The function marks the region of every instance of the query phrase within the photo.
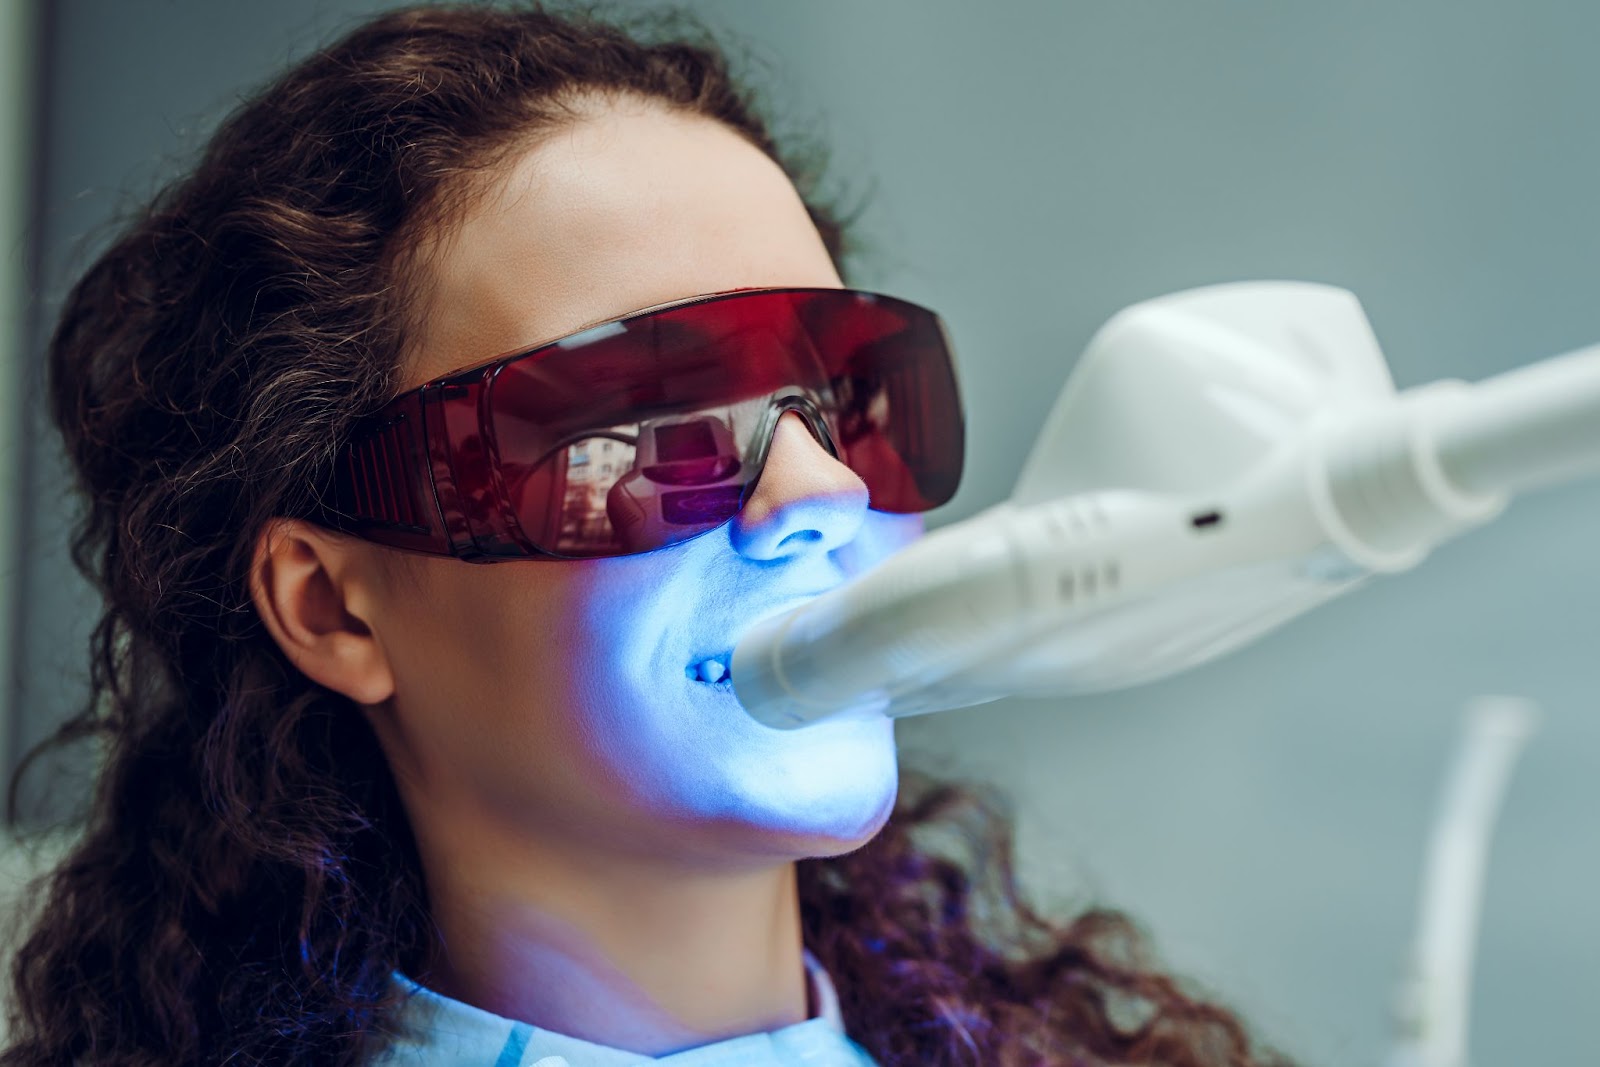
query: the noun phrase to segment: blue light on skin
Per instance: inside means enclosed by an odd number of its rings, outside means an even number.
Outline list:
[[[839,719],[799,731],[773,730],[748,717],[729,688],[688,679],[684,667],[715,657],[726,659],[738,638],[756,621],[790,609],[837,585],[907,541],[921,529],[917,518],[870,512],[861,481],[823,453],[795,414],[780,420],[766,470],[745,510],[726,526],[683,544],[647,555],[577,564],[594,572],[594,594],[583,607],[580,658],[611,661],[600,693],[574,687],[567,699],[586,710],[598,733],[584,740],[604,750],[613,776],[606,786],[657,812],[691,813],[696,822],[759,826],[770,844],[801,855],[831,852],[875,833],[893,801],[896,773],[891,720],[878,716]],[[678,753],[677,761],[661,767],[663,753]]]
[[[831,588],[918,535],[918,518],[871,513],[861,480],[822,450],[796,415],[780,419],[764,473],[744,511],[723,528],[665,550],[616,559],[475,566],[300,530],[301,554],[320,552],[344,628],[317,645],[314,633],[290,656],[308,675],[362,702],[390,761],[418,843],[440,943],[423,981],[443,993],[511,1018],[651,1056],[802,1020],[806,1006],[793,861],[857,848],[883,824],[898,785],[891,720],[844,716],[803,730],[775,731],[751,720],[728,690],[686,677],[695,661],[728,653],[749,624]],[[644,104],[588,101],[586,117],[486,173],[463,215],[417,251],[424,281],[404,387],[468,363],[681,297],[746,287],[839,286],[839,278],[800,200],[778,166],[722,125]]]

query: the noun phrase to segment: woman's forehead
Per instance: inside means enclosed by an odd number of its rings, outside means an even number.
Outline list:
[[[799,196],[780,166],[734,131],[715,121],[642,102],[611,103],[518,154],[492,174],[489,187],[419,260],[425,296],[404,377],[413,386],[456,368],[644,307],[698,294],[745,287],[839,285],[836,270]]]

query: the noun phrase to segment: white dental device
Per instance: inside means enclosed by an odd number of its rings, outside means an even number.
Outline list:
[[[1093,338],[1052,412],[1008,502],[930,534],[846,586],[751,628],[734,649],[731,674],[736,695],[752,717],[788,729],[854,710],[900,716],[967,706],[1011,695],[1046,696],[1114,689],[1160,678],[1227,653],[1375,575],[1409,570],[1441,542],[1496,516],[1512,494],[1600,471],[1600,345],[1472,384],[1447,380],[1398,393],[1359,302],[1345,290],[1307,283],[1261,282],[1207,287],[1139,304],[1118,314]]]

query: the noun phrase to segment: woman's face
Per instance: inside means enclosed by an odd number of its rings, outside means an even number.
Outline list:
[[[869,512],[862,481],[826,453],[792,413],[781,420],[764,473],[746,509],[726,526],[676,547],[614,559],[474,565],[369,546],[385,575],[374,630],[395,676],[395,696],[369,710],[416,821],[463,828],[483,826],[704,863],[741,863],[843,851],[872,835],[888,815],[897,785],[892,722],[880,716],[843,718],[799,731],[776,731],[750,720],[727,689],[692,678],[696,664],[725,656],[750,624],[832,588],[918,535],[919,519]],[[409,388],[456,368],[649,306],[698,294],[748,287],[840,286],[839,277],[797,194],[778,166],[722,124],[640,103],[606,105],[495,171],[486,195],[420,258],[427,293],[406,374]]]

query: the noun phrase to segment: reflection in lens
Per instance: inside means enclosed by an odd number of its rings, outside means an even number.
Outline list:
[[[737,511],[748,474],[744,471],[743,450],[755,435],[765,403],[750,401],[706,411],[673,414],[579,432],[559,441],[532,465],[502,464],[506,489],[524,535],[548,552],[580,558],[650,550],[680,541],[726,522]]]
[[[733,407],[661,415],[639,423],[634,469],[617,481],[607,493],[606,510],[618,548],[624,551],[646,551],[687,539],[727,521],[737,510],[744,490],[744,465],[734,428],[737,424]]]
[[[706,489],[671,492],[660,495],[663,521],[672,526],[705,528],[718,525],[730,519],[738,510],[742,494],[742,485],[730,485]]]
[[[561,527],[556,542],[556,551],[573,555],[586,555],[609,550],[614,542],[614,532],[607,514],[607,498],[614,486],[633,469],[637,446],[610,436],[591,436],[568,445],[561,460],[565,466],[565,482],[559,507],[551,509],[561,516]],[[636,439],[637,425],[613,428],[620,438],[624,433]]]
[[[507,492],[526,537],[550,550],[566,555],[585,556],[611,551],[615,538],[607,512],[607,497],[616,483],[634,469],[638,424],[625,424],[596,430],[581,437],[566,439],[533,464],[501,464]]]

